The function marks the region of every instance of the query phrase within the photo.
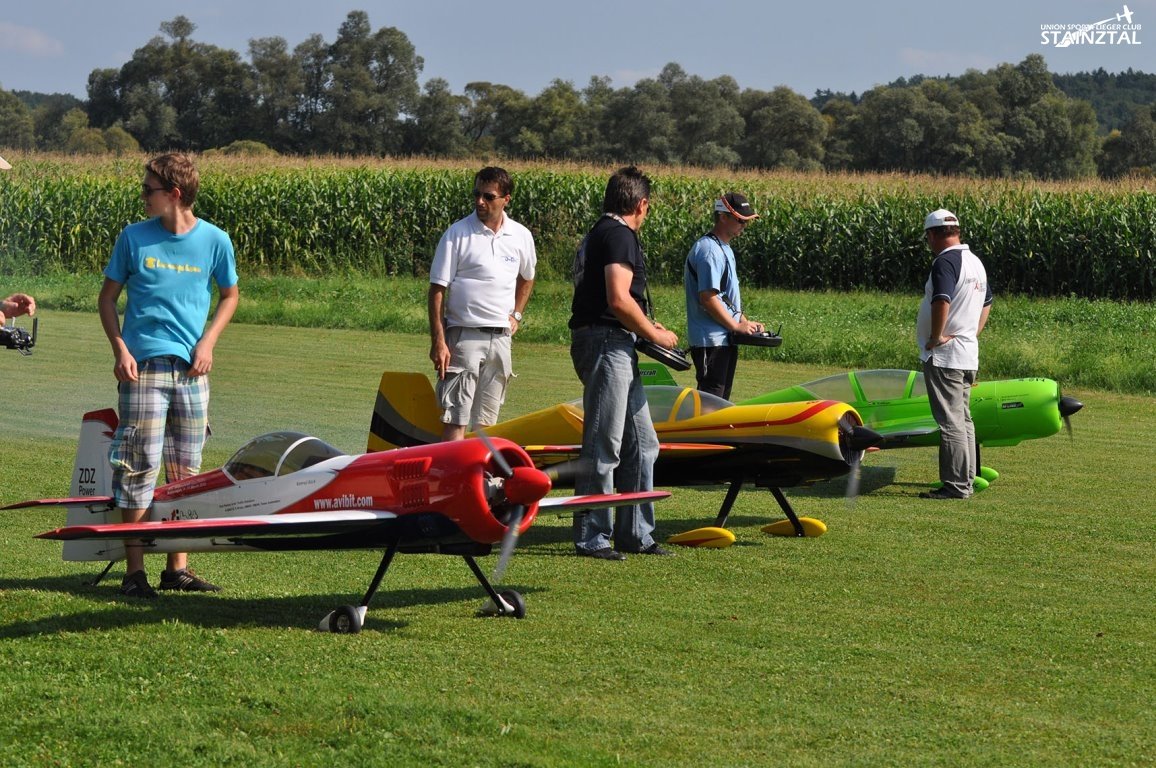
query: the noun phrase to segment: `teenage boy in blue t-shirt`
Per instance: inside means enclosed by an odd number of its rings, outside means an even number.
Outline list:
[[[199,186],[199,175],[191,159],[184,154],[166,154],[147,162],[141,192],[148,220],[128,225],[119,235],[105,271],[98,304],[101,321],[114,353],[119,396],[119,424],[109,453],[113,472],[113,497],[125,523],[141,521],[151,504],[162,461],[168,483],[199,473],[208,420],[209,387],[207,375],[212,368],[214,347],[237,307],[239,295],[233,246],[226,232],[195,216],[192,209]],[[158,588],[191,591],[220,590],[188,569],[186,553],[170,553]],[[120,592],[132,597],[157,597],[144,570],[144,551],[138,542],[126,542],[126,572]],[[206,328],[214,281],[221,296],[214,316]],[[122,326],[116,304],[124,290],[128,290]]]

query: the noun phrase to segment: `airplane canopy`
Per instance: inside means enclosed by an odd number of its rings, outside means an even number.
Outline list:
[[[927,396],[923,373],[897,369],[879,369],[837,374],[800,385],[817,399],[834,400],[851,403],[882,401]]]
[[[318,438],[291,431],[279,431],[265,434],[250,440],[234,453],[222,468],[236,480],[285,475],[328,459],[345,454]]]

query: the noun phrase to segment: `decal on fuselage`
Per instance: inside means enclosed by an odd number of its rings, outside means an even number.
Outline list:
[[[367,496],[358,497],[352,494],[345,494],[335,498],[320,498],[314,500],[314,509],[320,511],[353,508],[367,508],[373,506],[373,496]]]

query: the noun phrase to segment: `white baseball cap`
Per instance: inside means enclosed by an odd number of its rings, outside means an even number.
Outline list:
[[[944,209],[939,209],[929,214],[925,219],[924,226],[925,231],[933,228],[945,226],[953,226],[957,227],[961,224],[955,214],[948,210]]]

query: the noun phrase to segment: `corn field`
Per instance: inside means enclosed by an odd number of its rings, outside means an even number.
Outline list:
[[[965,239],[985,262],[993,288],[999,293],[1150,301],[1156,291],[1156,187],[1150,180],[1053,184],[886,175],[731,174],[690,169],[646,168],[654,181],[651,214],[641,232],[653,281],[669,284],[681,281],[683,260],[693,241],[710,227],[711,200],[731,188],[746,194],[762,217],[734,242],[744,284],[789,289],[914,291],[922,288],[930,259],[921,231],[924,214],[942,206],[960,215]],[[252,160],[206,156],[199,161],[202,179],[196,206],[198,215],[224,228],[233,237],[242,274],[316,276],[329,274],[424,275],[442,230],[470,211],[473,165],[340,158]],[[119,229],[143,215],[138,191],[145,157],[97,160],[45,155],[26,158],[0,177],[0,271],[29,274],[100,273]],[[507,212],[535,232],[543,279],[567,279],[574,247],[599,213],[608,168],[508,164],[516,186]]]

